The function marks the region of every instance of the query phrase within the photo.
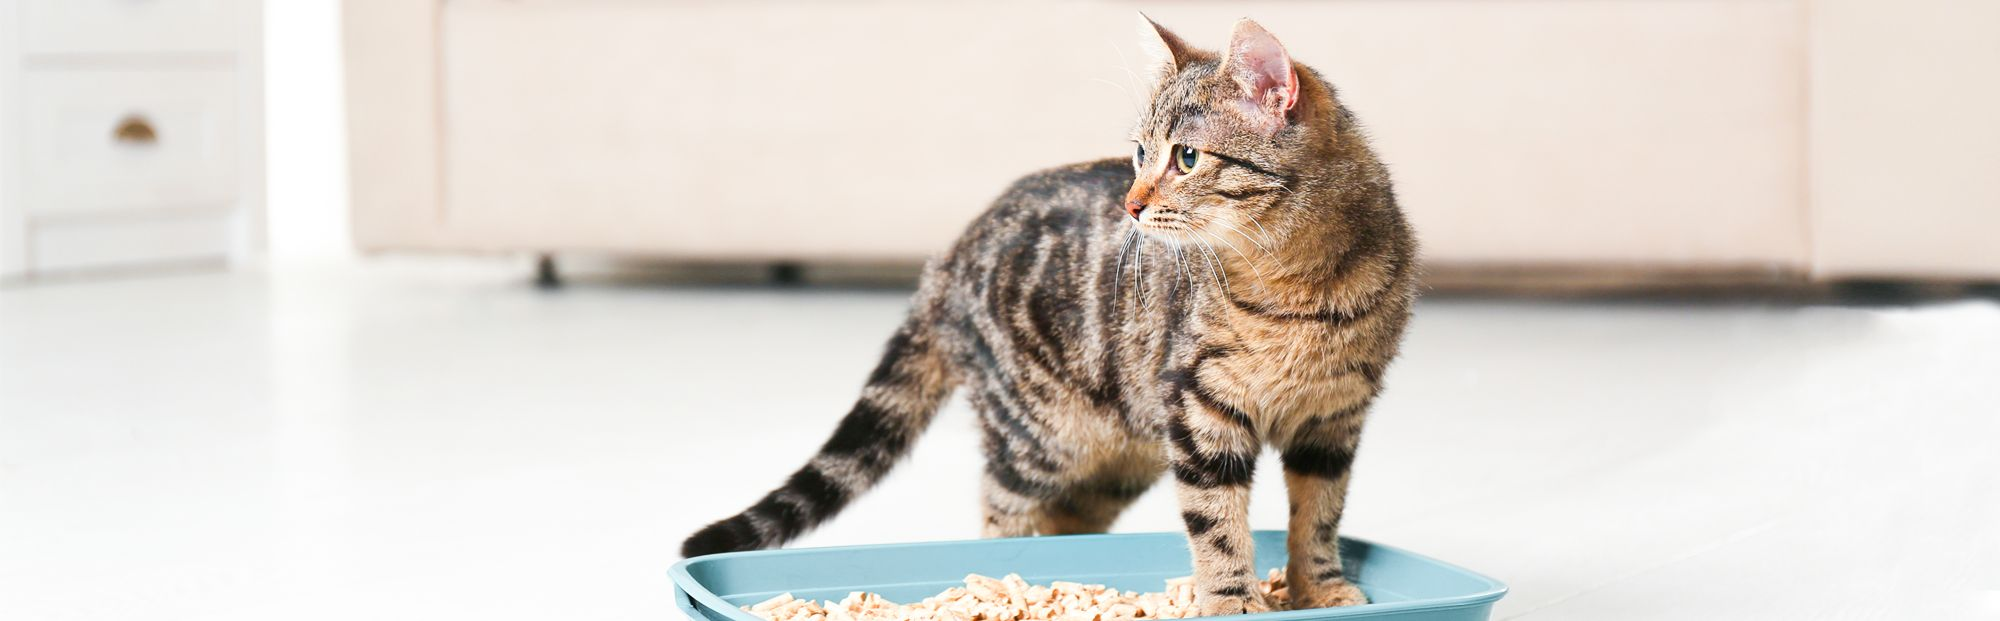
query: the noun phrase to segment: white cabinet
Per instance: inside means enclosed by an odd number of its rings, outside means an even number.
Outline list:
[[[240,259],[259,245],[263,196],[260,2],[247,0],[0,0],[0,278],[13,279],[83,270],[223,262]]]
[[[262,0],[19,0],[16,12],[30,27],[23,32],[24,51],[36,54],[69,54],[209,52],[227,54],[239,52],[239,34],[254,23],[255,13],[247,11]]]

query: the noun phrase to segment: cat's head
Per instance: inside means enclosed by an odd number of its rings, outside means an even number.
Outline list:
[[[1261,26],[1247,19],[1238,22],[1223,53],[1192,48],[1179,37],[1141,15],[1141,39],[1153,57],[1155,85],[1148,105],[1133,128],[1135,181],[1126,197],[1125,209],[1145,232],[1175,241],[1230,236],[1270,235],[1260,228],[1286,216],[1278,209],[1298,187],[1299,178],[1327,168],[1338,110],[1330,91],[1309,68],[1296,64],[1279,41]]]

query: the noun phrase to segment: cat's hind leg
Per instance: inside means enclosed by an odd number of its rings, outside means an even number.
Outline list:
[[[1043,445],[1044,449],[1054,448],[1062,455],[1090,455],[1094,459],[1066,459],[1063,469],[1051,471],[1041,469],[1049,464],[1005,451],[989,451],[989,464],[983,483],[986,536],[1010,536],[1088,534],[1106,532],[1118,517],[1163,475],[1167,464],[1158,443],[1144,437],[1126,438],[1121,442],[1098,437],[1093,447]],[[995,429],[988,436],[988,445],[1006,445],[1008,440]]]
[[[1025,537],[1035,535],[1039,511],[1042,500],[1025,496],[997,480],[989,464],[989,471],[982,477],[981,486],[982,518],[981,538]]]
[[[1037,535],[1093,534],[1106,532],[1119,516],[1159,478],[1160,470],[1109,473],[1082,480],[1049,484],[1047,488],[1035,488],[1036,496],[1026,494],[1007,465],[990,465],[982,481],[983,537],[1015,537]]]
[[[1123,468],[1069,485],[1057,498],[1042,503],[1037,512],[1036,524],[1038,533],[1048,535],[1091,534],[1107,532],[1116,519],[1160,477],[1161,468],[1144,468],[1146,456],[1134,456],[1134,462],[1139,468]],[[1157,462],[1159,458],[1155,455],[1149,461]]]
[[[984,386],[968,391],[968,399],[977,413],[986,463],[981,481],[982,523],[981,536],[985,538],[1030,536],[1036,534],[1041,508],[1058,497],[1063,489],[1062,480],[1068,469],[1051,451],[1046,438],[1008,406],[1006,396]]]
[[[1040,422],[1042,418],[1016,418],[1006,407],[1005,395],[981,392],[969,396],[978,412],[987,464],[981,480],[983,537],[1102,533],[1165,472],[1166,462],[1158,441],[1149,436],[1130,433],[1114,426],[1070,425],[1065,433],[1053,433]],[[1063,414],[1084,421],[1120,420],[1113,412],[1079,412],[1084,406],[1074,404]]]

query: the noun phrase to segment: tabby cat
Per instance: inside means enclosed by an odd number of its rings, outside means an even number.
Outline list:
[[[1395,202],[1388,174],[1330,85],[1314,70],[1294,62],[1275,37],[1251,20],[1240,21],[1223,53],[1201,51],[1141,16],[1158,68],[1149,105],[1135,124],[1135,156],[1072,165],[1029,175],[1009,187],[949,250],[927,267],[910,311],[852,408],[812,460],[748,510],[704,528],[684,542],[685,556],[777,546],[827,519],[881,479],[926,428],[949,393],[963,386],[984,434],[983,536],[994,537],[1101,532],[1164,472],[1171,470],[1193,556],[1198,606],[1208,616],[1269,610],[1255,585],[1248,500],[1256,458],[1266,444],[1280,450],[1290,504],[1288,581],[1296,608],[1364,604],[1365,595],[1345,578],[1335,538],[1363,420],[1397,348],[1415,296],[1416,243]]]

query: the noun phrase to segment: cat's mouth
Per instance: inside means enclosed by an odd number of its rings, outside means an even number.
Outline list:
[[[1170,210],[1149,210],[1138,217],[1136,224],[1140,232],[1177,241],[1183,241],[1199,233],[1199,229],[1183,215]]]
[[[1141,223],[1139,227],[1143,233],[1156,237],[1176,241],[1183,241],[1192,235],[1192,229],[1184,225],[1176,224],[1151,224]]]
[[[1173,210],[1163,210],[1156,212],[1142,213],[1135,223],[1138,233],[1179,246],[1196,247],[1220,255],[1223,251],[1248,257],[1246,253],[1269,252],[1270,237],[1263,230],[1262,225],[1234,221],[1220,217],[1204,217]]]

